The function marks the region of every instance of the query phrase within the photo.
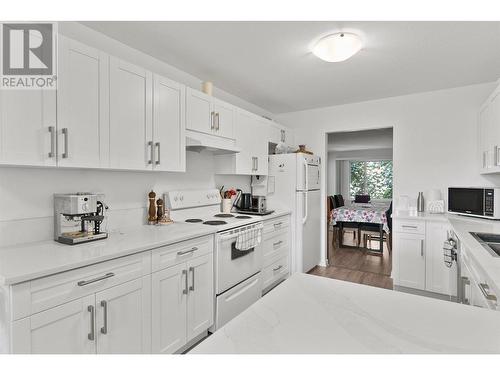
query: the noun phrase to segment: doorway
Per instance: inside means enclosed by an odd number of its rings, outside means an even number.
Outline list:
[[[326,173],[327,177],[326,192],[327,199],[325,212],[327,225],[326,236],[328,262],[326,267],[317,267],[311,271],[312,274],[390,289],[393,287],[391,276],[392,266],[391,231],[392,221],[390,217],[392,210],[393,182],[393,128],[386,128],[344,132],[327,133]]]

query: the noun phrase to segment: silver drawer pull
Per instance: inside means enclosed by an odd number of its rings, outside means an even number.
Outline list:
[[[274,272],[279,270],[283,268],[283,265],[278,266],[277,268],[273,268],[273,270]]]
[[[95,337],[95,332],[94,328],[95,324],[95,316],[94,307],[93,305],[89,305],[87,309],[90,314],[90,332],[88,335],[88,340],[93,341],[94,341]]]
[[[187,270],[183,269],[185,270],[182,270],[182,275],[184,276],[185,274],[185,289],[183,289],[183,294],[188,294],[188,279]]]
[[[415,226],[407,225],[402,225],[402,228],[405,228],[416,229],[419,227]]]
[[[280,223],[275,223],[273,224],[275,228],[278,227],[280,227],[282,224],[282,222],[278,222]]]
[[[489,286],[485,283],[479,283],[478,285],[485,298],[490,301],[496,302],[497,301],[497,297],[494,295],[489,293]]]
[[[192,272],[192,284],[189,288],[190,291],[194,291],[195,289],[195,268],[193,267],[189,267],[189,272]]]
[[[157,149],[157,159],[155,163],[156,165],[160,165],[161,161],[160,148],[160,142],[156,142],[155,145]]]
[[[69,156],[68,136],[68,128],[64,128],[62,129],[62,133],[64,136],[64,153],[62,154],[62,158],[68,158]]]
[[[194,247],[189,250],[181,251],[177,252],[177,255],[185,255],[193,252],[198,250],[198,248],[196,247]]]
[[[100,332],[103,334],[107,334],[108,330],[107,317],[108,313],[107,302],[104,300],[100,302],[100,304],[103,308],[103,327],[101,327]]]
[[[274,245],[272,246],[278,246],[282,244],[284,242],[281,240],[272,244]]]
[[[77,285],[80,286],[84,286],[89,284],[92,283],[107,279],[116,275],[112,272],[110,272],[102,276],[98,277],[94,279],[88,280],[84,280],[77,282]]]
[[[150,140],[147,144],[150,149],[150,159],[148,160],[148,164],[152,164],[153,162],[154,155],[154,151],[153,142],[151,141]]]
[[[50,134],[50,152],[48,153],[48,157],[52,159],[55,155],[55,138],[54,140],[55,134],[55,128],[54,126],[50,126],[49,125],[48,130]]]

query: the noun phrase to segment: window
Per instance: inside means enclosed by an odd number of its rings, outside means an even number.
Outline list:
[[[352,199],[357,194],[369,194],[371,199],[392,199],[393,179],[393,164],[392,160],[383,160],[381,161],[350,161],[350,195]]]

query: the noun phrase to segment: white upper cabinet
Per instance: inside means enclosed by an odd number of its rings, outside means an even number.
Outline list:
[[[500,173],[500,84],[480,108],[478,116],[478,149],[480,169],[481,173]]]
[[[284,143],[289,146],[295,146],[295,142],[294,135],[291,129],[285,127],[272,121],[268,121],[268,141],[276,144],[280,143]]]
[[[173,81],[158,75],[154,75],[153,91],[153,129],[154,157],[153,167],[155,170],[168,171],[185,171],[185,100],[185,86]]]
[[[218,174],[262,175],[267,175],[268,171],[268,146],[265,135],[268,132],[266,120],[256,115],[246,111],[238,109],[236,115],[236,146],[240,148],[241,152],[235,154],[223,155],[219,155],[215,157],[216,163],[216,170]]]
[[[0,93],[0,164],[40,166],[56,166],[56,161],[56,90],[18,89],[2,89]]]
[[[58,165],[63,166],[100,168],[108,166],[108,160],[109,122],[108,117],[109,58],[107,54],[60,35],[58,54],[59,61],[57,102],[58,144]]]
[[[234,124],[236,107],[217,99],[202,92],[189,88],[188,87],[186,95],[186,129],[225,138],[234,139]]]
[[[214,118],[215,127],[214,125],[215,135],[227,138],[234,139],[234,127],[236,107],[224,102],[214,98],[213,104]]]
[[[152,137],[152,73],[140,67],[133,65],[112,57],[110,61],[110,105],[109,109],[110,117],[110,167],[118,169],[130,169],[141,170],[151,169],[153,164],[154,148]]]

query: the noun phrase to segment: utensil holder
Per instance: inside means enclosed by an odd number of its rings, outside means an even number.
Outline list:
[[[226,199],[222,199],[221,208],[222,213],[228,214],[231,212],[232,204],[232,200],[230,199],[228,199],[224,198]]]

